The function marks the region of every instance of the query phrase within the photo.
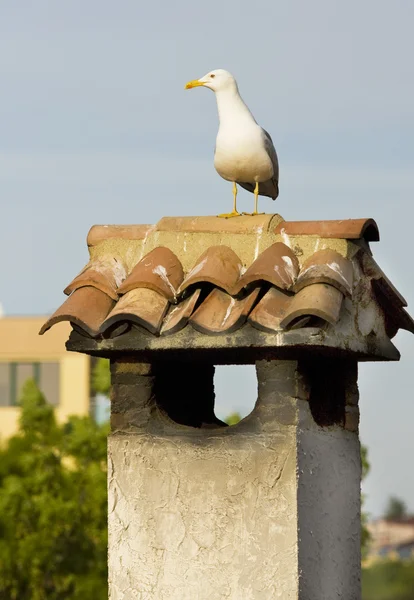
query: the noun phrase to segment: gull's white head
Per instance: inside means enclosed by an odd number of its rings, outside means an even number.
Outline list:
[[[232,74],[225,70],[221,69],[217,69],[209,72],[206,75],[199,79],[190,81],[186,84],[185,89],[191,89],[200,86],[206,87],[216,92],[220,92],[226,90],[237,90],[237,83]]]

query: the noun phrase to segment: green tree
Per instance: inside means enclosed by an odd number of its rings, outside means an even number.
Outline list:
[[[92,370],[92,387],[95,392],[103,394],[108,396],[110,392],[111,383],[110,368],[110,363],[108,359],[102,358],[97,358]]]
[[[407,508],[405,502],[397,497],[391,496],[388,501],[388,503],[384,513],[384,518],[390,520],[401,519],[407,516]]]
[[[230,426],[235,425],[241,420],[241,417],[239,413],[238,412],[234,412],[227,416],[224,420],[225,423]]]
[[[0,599],[11,600],[102,600],[107,597],[106,553],[107,549],[106,496],[106,448],[107,426],[99,427],[88,417],[72,417],[62,427],[56,423],[53,409],[46,401],[33,380],[29,380],[24,387],[21,402],[22,408],[19,433],[10,439],[6,447],[0,449]]]
[[[414,594],[414,563],[412,560],[408,561],[397,561],[388,560],[379,562],[368,568],[362,570],[362,596],[363,600],[413,600]]]
[[[362,510],[364,505],[365,497],[362,493],[361,495],[361,550],[362,558],[365,558],[367,554],[370,538],[371,537],[367,527],[368,519],[368,514]],[[361,444],[361,460],[362,472],[361,476],[362,482],[368,474],[370,469],[370,465],[368,459],[368,451],[367,447]]]

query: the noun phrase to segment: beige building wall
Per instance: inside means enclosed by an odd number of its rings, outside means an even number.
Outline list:
[[[88,356],[66,351],[65,344],[72,327],[67,323],[61,323],[41,337],[38,333],[42,324],[46,321],[47,317],[6,317],[0,319],[0,365],[6,363],[59,363],[59,396],[56,408],[56,415],[59,422],[65,421],[69,415],[88,415],[90,408],[90,360]],[[0,441],[9,437],[17,432],[20,408],[16,406],[0,406]]]
[[[379,519],[366,525],[371,536],[370,549],[370,554],[373,555],[377,554],[382,547],[387,546],[393,546],[406,543],[412,541],[414,538],[414,519],[409,519],[393,520]]]

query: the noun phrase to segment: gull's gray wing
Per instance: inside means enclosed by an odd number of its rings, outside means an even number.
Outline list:
[[[266,185],[273,194],[268,194],[275,200],[279,193],[278,182],[279,184],[279,166],[277,154],[271,137],[269,133],[266,130],[262,129],[264,136],[266,150],[271,159],[273,166],[274,173],[272,179],[268,182],[266,182]]]
[[[279,181],[279,167],[277,154],[270,134],[262,128],[263,140],[266,151],[271,159],[274,173],[272,178],[265,182],[261,182],[259,185],[259,195],[271,197],[274,201],[278,197],[279,191],[278,185]],[[250,192],[254,192],[255,184],[244,182],[236,182],[242,187]]]

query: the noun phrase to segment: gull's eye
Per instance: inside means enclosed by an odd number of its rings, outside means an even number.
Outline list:
[[[215,74],[210,74],[210,77],[213,78],[215,77]]]

